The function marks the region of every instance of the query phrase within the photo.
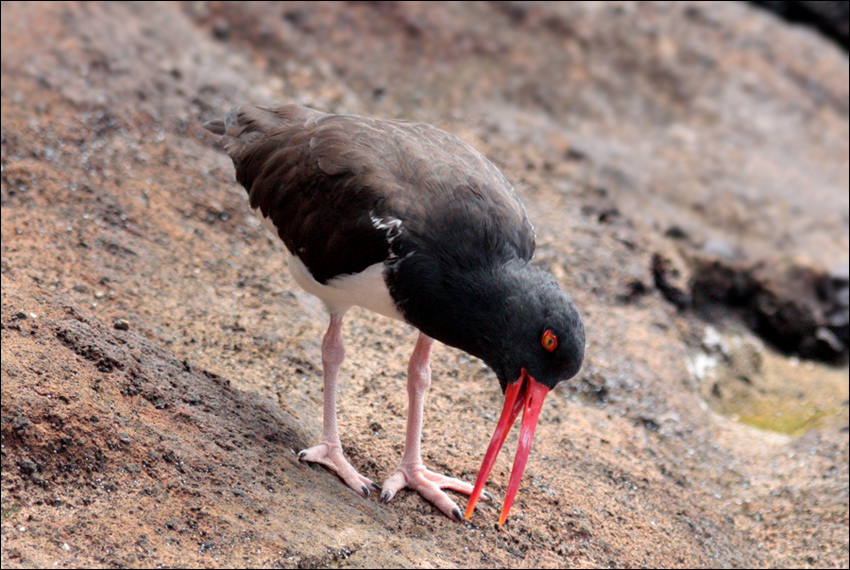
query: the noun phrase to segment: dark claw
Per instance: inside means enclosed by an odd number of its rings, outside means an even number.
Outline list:
[[[370,495],[370,491],[367,486],[363,485],[361,488],[362,491],[364,495],[364,497],[368,498]]]
[[[482,494],[483,498],[488,501],[493,501],[495,497],[489,492],[485,490]]]
[[[381,496],[381,501],[386,504],[387,503],[392,499],[392,494],[389,492],[383,492]]]
[[[457,522],[461,522],[462,520],[462,516],[461,512],[458,507],[456,507],[452,510],[452,514]]]
[[[371,486],[374,490],[379,491],[383,488],[375,482],[371,482]]]

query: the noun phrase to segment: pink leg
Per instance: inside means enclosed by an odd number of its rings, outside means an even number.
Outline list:
[[[381,499],[387,504],[399,490],[406,487],[416,491],[450,517],[460,521],[462,517],[461,512],[456,503],[441,489],[448,489],[469,495],[473,489],[472,484],[427,470],[422,462],[420,448],[425,394],[431,382],[430,355],[434,340],[420,332],[416,346],[409,362],[407,387],[409,399],[409,408],[403,457],[401,463],[396,471],[383,485]],[[493,497],[485,491],[481,498],[488,500]]]
[[[344,313],[332,313],[329,326],[322,343],[322,357],[324,377],[324,408],[322,437],[318,445],[302,451],[297,455],[301,461],[320,463],[333,471],[350,487],[362,496],[368,497],[370,493],[369,488],[380,488],[369,479],[361,475],[352,467],[343,454],[336,418],[336,401],[338,373],[345,354],[341,333],[342,318]]]

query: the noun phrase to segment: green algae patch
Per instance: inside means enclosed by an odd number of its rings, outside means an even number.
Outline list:
[[[837,427],[846,426],[848,422],[848,388],[850,377],[847,366],[834,366],[783,355],[767,347],[756,338],[746,334],[725,335],[708,326],[701,351],[693,355],[689,368],[701,385],[702,396],[712,409],[736,421],[762,429],[794,436],[802,434],[814,428]]]

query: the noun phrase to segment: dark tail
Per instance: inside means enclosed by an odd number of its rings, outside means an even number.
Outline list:
[[[322,116],[323,113],[295,105],[286,105],[273,109],[245,104],[241,104],[231,108],[223,118],[210,121],[204,125],[204,128],[214,134],[221,136],[220,142],[227,154],[238,164],[243,154],[247,148],[257,141],[265,137],[268,133],[278,131],[287,125],[304,124],[309,118]]]

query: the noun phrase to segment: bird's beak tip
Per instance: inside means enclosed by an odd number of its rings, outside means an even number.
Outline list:
[[[499,526],[504,525],[518,489],[519,485],[530,451],[531,444],[542,405],[549,388],[532,377],[523,369],[519,379],[508,386],[505,392],[505,403],[498,423],[483,461],[465,516],[469,519],[481,494],[483,487],[508,434],[520,411],[524,409],[520,437],[503,508],[499,520]]]

